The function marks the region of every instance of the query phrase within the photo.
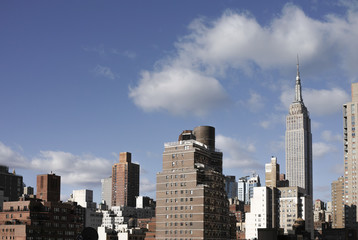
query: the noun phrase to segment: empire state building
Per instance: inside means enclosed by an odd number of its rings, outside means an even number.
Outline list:
[[[305,189],[306,194],[312,196],[312,145],[311,122],[308,111],[303,101],[299,69],[299,64],[297,64],[297,73],[295,89],[295,99],[290,106],[289,113],[286,118],[286,131],[285,138],[286,160],[286,174],[290,186],[297,186]]]

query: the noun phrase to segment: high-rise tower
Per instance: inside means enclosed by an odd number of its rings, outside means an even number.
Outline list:
[[[208,126],[201,126],[191,130],[183,131],[179,138],[179,142],[166,143],[163,155],[163,171],[157,174],[157,190],[156,194],[157,198],[156,215],[156,239],[166,239],[170,240],[179,239],[235,239],[235,234],[232,235],[229,213],[229,209],[228,202],[225,190],[224,179],[222,172],[222,152],[215,149],[215,128]]]
[[[295,89],[295,99],[290,106],[288,115],[286,118],[286,134],[285,138],[286,158],[286,174],[289,181],[289,186],[297,186],[305,189],[305,193],[312,196],[312,143],[311,124],[308,110],[304,104],[302,96],[301,83],[300,78],[299,65],[297,62],[297,73]]]
[[[126,206],[135,207],[136,203],[136,196],[139,196],[139,165],[131,162],[131,153],[127,152],[120,153],[119,163],[114,164],[112,167],[112,202],[111,206]]]
[[[358,156],[357,149],[357,137],[355,133],[355,117],[358,111],[358,83],[353,83],[351,86],[352,101],[343,105],[343,115],[344,149],[344,200],[343,204],[345,204],[345,219],[344,221],[345,227],[357,227],[357,219],[358,192],[357,188],[358,184],[358,180],[357,167],[358,167],[357,160]]]

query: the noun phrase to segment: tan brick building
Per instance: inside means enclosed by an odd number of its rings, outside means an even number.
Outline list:
[[[52,173],[50,174],[37,175],[37,188],[36,197],[45,201],[52,201],[56,202],[60,201],[60,200],[60,199],[61,177]]]
[[[179,142],[166,143],[163,155],[163,171],[157,174],[157,188],[156,197],[157,201],[156,214],[156,239],[170,240],[179,239],[185,240],[204,239],[235,239],[235,234],[231,235],[231,224],[229,214],[229,207],[227,197],[225,192],[224,177],[222,173],[222,152],[215,149],[215,128],[207,126],[196,127],[193,131],[189,130],[184,131],[179,137]]]
[[[136,196],[139,196],[139,173],[140,169],[139,165],[131,162],[131,153],[127,152],[120,153],[119,163],[117,163],[112,166],[112,202],[111,206],[125,206],[136,207]]]

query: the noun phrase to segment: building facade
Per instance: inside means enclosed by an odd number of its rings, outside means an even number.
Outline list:
[[[339,177],[337,181],[333,181],[331,185],[331,190],[332,210],[332,228],[344,228],[345,226],[345,205],[344,190],[345,192],[344,183],[344,177]]]
[[[343,105],[343,129],[344,151],[344,202],[345,208],[343,213],[344,215],[344,221],[345,227],[356,228],[358,227],[357,222],[357,217],[358,191],[357,184],[358,186],[357,161],[357,148],[356,144],[357,140],[355,132],[355,116],[357,115],[358,107],[358,83],[353,83],[351,86],[352,101]],[[340,222],[342,220],[336,220]]]
[[[139,196],[139,174],[140,169],[139,165],[131,162],[131,153],[127,152],[121,152],[119,159],[119,163],[114,164],[112,168],[112,197],[111,206],[126,206],[135,207],[136,203],[136,196]]]
[[[156,239],[168,240],[181,239],[185,240],[194,239],[236,239],[232,236],[228,201],[225,190],[224,179],[222,172],[222,152],[215,149],[215,128],[208,126],[201,126],[191,130],[186,130],[181,133],[179,137],[178,142],[166,143],[163,155],[163,171],[157,174],[157,187],[156,198],[157,202],[156,213]]]
[[[23,177],[16,174],[14,170],[11,174],[7,166],[1,165],[0,166],[0,191],[2,188],[3,192],[3,197],[9,201],[17,201],[19,197],[23,194]]]
[[[81,232],[83,230],[84,216],[83,208],[75,204],[58,202],[48,202],[33,198],[20,198],[20,201],[5,202],[3,211],[0,214],[0,239],[14,239],[18,240],[41,239],[62,239],[75,240]]]
[[[237,184],[235,176],[225,176],[225,188],[227,195],[228,198],[233,198],[237,197],[238,191],[238,184]]]
[[[51,201],[56,202],[60,201],[61,178],[61,177],[52,173],[50,174],[37,175],[37,186],[36,197],[45,201]]]
[[[308,195],[312,196],[312,189],[313,185],[312,178],[312,144],[311,123],[308,111],[303,101],[299,69],[299,65],[297,63],[297,73],[295,89],[295,98],[289,109],[289,113],[286,119],[286,132],[285,137],[286,159],[286,176],[289,182],[289,186],[296,186],[304,189]]]

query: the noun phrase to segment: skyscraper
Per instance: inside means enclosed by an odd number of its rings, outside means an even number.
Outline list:
[[[45,201],[58,202],[60,201],[61,178],[61,177],[52,173],[50,174],[37,175],[37,188],[36,197]]]
[[[112,167],[112,206],[126,206],[135,207],[136,203],[136,196],[139,196],[139,165],[131,162],[131,153],[127,152],[120,153],[119,163],[114,164]]]
[[[289,109],[289,113],[286,119],[286,134],[285,138],[286,158],[286,174],[289,182],[289,186],[297,186],[303,188],[308,195],[312,196],[312,139],[310,117],[307,109],[303,102],[299,69],[299,64],[297,64],[297,73],[295,89],[295,98]]]
[[[357,187],[358,181],[357,176],[357,148],[356,144],[357,140],[355,132],[355,116],[357,115],[358,107],[358,83],[353,83],[351,86],[352,101],[347,103],[343,105],[343,115],[344,157],[344,194],[345,214],[342,216],[345,216],[345,227],[356,227],[357,223],[357,216],[358,192]]]
[[[238,191],[238,185],[236,181],[235,176],[225,176],[225,188],[227,195],[228,198],[233,198],[237,197]]]
[[[224,179],[222,172],[222,152],[215,149],[215,128],[208,126],[201,126],[191,130],[186,130],[181,133],[179,137],[178,142],[166,143],[163,155],[163,171],[157,174],[157,188],[156,197],[157,201],[156,214],[156,239],[224,239],[226,240],[235,238],[235,236],[231,236],[231,228],[228,202],[225,190]]]

